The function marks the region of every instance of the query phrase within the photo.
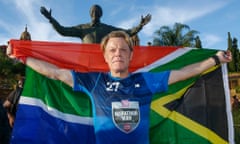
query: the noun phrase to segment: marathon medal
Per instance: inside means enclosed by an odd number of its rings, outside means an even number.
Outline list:
[[[112,102],[112,118],[115,125],[115,126],[123,132],[125,133],[129,133],[135,130],[137,127],[140,121],[140,117],[139,104],[137,101],[133,101],[123,100],[120,102]]]

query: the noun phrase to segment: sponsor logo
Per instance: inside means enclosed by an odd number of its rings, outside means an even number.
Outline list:
[[[121,102],[112,102],[112,115],[113,121],[116,127],[121,130],[121,131],[125,133],[129,133],[135,130],[137,127],[140,121],[140,114],[139,107],[139,103],[135,101],[122,100]]]

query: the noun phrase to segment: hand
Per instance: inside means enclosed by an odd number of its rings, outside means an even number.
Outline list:
[[[8,115],[9,123],[12,128],[13,128],[14,124],[14,119],[15,119],[13,115],[9,113],[6,115]]]
[[[10,58],[15,58],[14,54],[13,56],[12,54],[13,54],[11,45],[9,43],[6,50],[6,55]]]
[[[232,56],[231,51],[227,50],[229,51],[218,51],[216,55],[217,55],[221,63],[227,63],[232,61]]]
[[[25,56],[16,57],[13,53],[13,51],[11,46],[10,43],[7,47],[6,54],[9,58],[14,59],[15,59],[15,58],[21,62],[21,63],[26,64],[26,61],[27,57]]]
[[[44,7],[42,6],[40,9],[40,11],[46,18],[50,20],[52,18],[51,13],[51,8],[49,11]]]
[[[142,16],[141,15],[141,20],[140,25],[143,26],[147,24],[147,22],[148,24],[151,19],[151,15],[149,13],[148,15],[144,17]]]

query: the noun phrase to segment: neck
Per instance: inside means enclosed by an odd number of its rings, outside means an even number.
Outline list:
[[[112,77],[119,78],[123,79],[124,78],[128,77],[129,73],[127,72],[111,72],[113,71],[110,72]]]
[[[92,22],[93,25],[101,22],[100,21],[99,19],[98,19],[93,19]]]

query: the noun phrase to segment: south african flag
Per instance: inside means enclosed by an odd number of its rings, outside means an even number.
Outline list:
[[[231,112],[227,70],[226,65],[214,67],[195,77],[170,85],[167,92],[155,95],[152,100],[150,116],[149,115],[150,123],[150,143],[155,144],[207,144],[211,143],[220,144],[224,144],[233,143],[233,128]],[[79,92],[73,92],[71,88],[60,81],[48,78],[27,67],[26,70],[26,79],[23,92],[19,104],[12,137],[12,143],[33,144],[33,143],[66,144],[74,143],[87,144],[95,143],[94,134],[94,128],[92,120],[92,111],[90,99],[86,94]],[[23,56],[30,56],[47,61],[61,67],[83,72],[98,71],[108,71],[98,44],[87,44],[56,42],[36,41],[27,41],[11,40],[10,44],[13,49],[14,55],[18,57]],[[215,54],[217,50],[211,49],[200,49],[176,47],[167,47],[139,46],[134,48],[134,56],[130,68],[130,72],[138,72],[143,71],[156,72],[173,69],[178,69],[186,65],[203,60]]]

